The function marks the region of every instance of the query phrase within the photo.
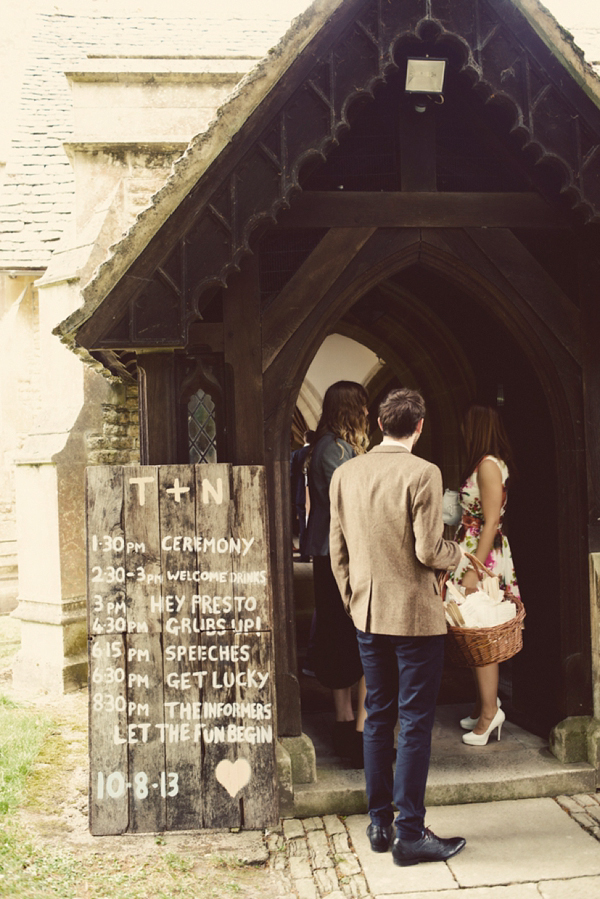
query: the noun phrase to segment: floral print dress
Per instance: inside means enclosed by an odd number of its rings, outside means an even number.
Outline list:
[[[503,492],[499,526],[495,537],[493,546],[484,564],[486,568],[499,578],[500,588],[509,590],[512,595],[521,598],[513,564],[511,551],[507,537],[503,534],[502,527],[506,505],[506,490],[508,479],[508,468],[502,460],[491,455],[487,455],[482,458],[474,471],[460,487],[460,502],[463,510],[461,522],[458,527],[455,538],[464,550],[474,554],[477,549],[479,538],[484,521],[481,498],[477,480],[477,473],[480,463],[487,459],[494,461],[498,466],[501,472]],[[464,558],[453,575],[453,580],[459,583],[470,563]]]

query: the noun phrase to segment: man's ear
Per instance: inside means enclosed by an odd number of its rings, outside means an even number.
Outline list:
[[[424,422],[424,417],[417,422],[416,429],[416,433],[421,434],[423,428]]]
[[[377,422],[379,427],[383,434],[383,427],[381,421],[381,420],[378,416]]]

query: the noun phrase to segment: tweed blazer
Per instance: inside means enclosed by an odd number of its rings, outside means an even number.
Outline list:
[[[454,569],[462,557],[458,544],[443,538],[442,503],[442,477],[438,467],[414,455],[402,445],[383,444],[373,448],[369,453],[350,460],[334,472],[330,488],[331,511],[330,540],[331,565],[345,605],[357,628],[365,632],[402,636],[426,636],[444,634],[447,630],[442,601],[434,569]]]

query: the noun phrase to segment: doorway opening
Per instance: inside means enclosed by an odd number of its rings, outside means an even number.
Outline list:
[[[392,387],[407,386],[422,390],[427,404],[426,428],[416,452],[441,467],[445,486],[457,488],[463,459],[459,423],[468,404],[476,400],[499,406],[513,446],[518,474],[510,487],[506,523],[527,617],[523,652],[501,667],[501,698],[513,722],[544,739],[560,717],[560,606],[558,566],[558,505],[555,443],[551,416],[541,383],[521,348],[499,318],[475,298],[427,266],[418,263],[391,276],[366,293],[338,321],[335,333],[326,337],[310,365],[297,399],[297,418],[314,430],[325,390],[332,383],[343,378],[359,381],[368,391],[372,443],[380,441],[376,424],[378,404]],[[313,719],[306,729],[315,733],[314,720],[318,720],[317,749],[327,754],[327,720],[332,721],[331,695],[311,677],[306,655],[312,615],[312,575],[310,563],[293,563],[298,665],[303,721]],[[438,705],[468,703],[475,697],[471,671],[446,665]]]

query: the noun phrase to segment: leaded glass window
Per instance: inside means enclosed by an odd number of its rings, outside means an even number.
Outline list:
[[[192,395],[188,403],[188,424],[189,458],[191,464],[206,463],[217,463],[217,437],[215,405],[210,395],[200,388],[196,393]]]

